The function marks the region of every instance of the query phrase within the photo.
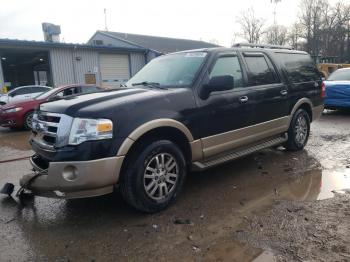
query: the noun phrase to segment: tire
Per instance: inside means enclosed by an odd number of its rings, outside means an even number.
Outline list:
[[[307,112],[303,109],[298,109],[293,116],[290,125],[288,132],[288,139],[284,146],[287,150],[294,151],[298,151],[303,149],[307,143],[309,137],[310,131],[310,118]]]
[[[32,111],[28,112],[27,112],[24,117],[24,123],[23,125],[25,130],[31,130],[32,126],[31,125],[34,112]]]
[[[186,163],[182,152],[177,145],[167,140],[155,141],[143,146],[141,145],[137,150],[133,150],[134,154],[127,158],[126,168],[123,168],[123,172],[120,183],[120,190],[123,197],[126,202],[138,210],[143,212],[150,213],[158,212],[164,209],[174,202],[182,188],[186,177]],[[160,164],[161,165],[157,165],[157,157]],[[163,192],[163,197],[160,196]],[[162,155],[164,160],[162,162]]]

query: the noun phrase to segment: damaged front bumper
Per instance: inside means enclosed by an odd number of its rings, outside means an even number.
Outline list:
[[[107,194],[113,192],[114,187],[118,181],[122,163],[124,159],[124,156],[104,158],[95,160],[85,161],[55,162],[45,162],[37,155],[35,155],[29,159],[35,173],[23,176],[20,180],[20,185],[26,189],[31,191],[36,195],[48,197],[69,199],[76,198],[81,198],[97,196]],[[39,172],[42,174],[28,183]]]

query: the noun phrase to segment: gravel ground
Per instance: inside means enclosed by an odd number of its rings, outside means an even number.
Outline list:
[[[340,194],[336,194],[334,198],[318,201],[303,202],[287,201],[279,201],[270,211],[265,214],[251,217],[244,223],[245,229],[236,231],[234,238],[239,241],[245,242],[254,247],[270,250],[274,253],[277,261],[350,261],[350,191]]]

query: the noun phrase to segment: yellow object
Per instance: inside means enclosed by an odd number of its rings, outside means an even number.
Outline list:
[[[350,64],[344,64],[326,63],[321,63],[317,65],[318,70],[323,74],[323,76],[327,79],[331,73],[337,70],[337,69],[350,67]]]
[[[101,123],[97,125],[97,131],[100,132],[108,132],[112,131],[112,127],[113,128],[111,123]]]
[[[2,93],[5,93],[3,94],[8,93],[8,87],[6,86],[5,85],[2,89]]]

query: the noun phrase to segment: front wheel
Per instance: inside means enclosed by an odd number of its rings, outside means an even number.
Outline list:
[[[32,121],[34,113],[35,112],[29,112],[25,114],[24,119],[24,129],[29,130],[32,128]]]
[[[298,109],[295,113],[292,118],[288,132],[288,139],[284,146],[288,150],[295,151],[302,150],[305,146],[308,140],[310,132],[310,118],[307,112],[303,109]]]
[[[128,158],[120,183],[120,187],[123,198],[132,206],[141,211],[151,213],[157,212],[167,207],[175,200],[183,185],[186,175],[186,163],[182,152],[173,142],[166,140],[159,140],[142,147],[138,150],[134,150],[133,155]]]

